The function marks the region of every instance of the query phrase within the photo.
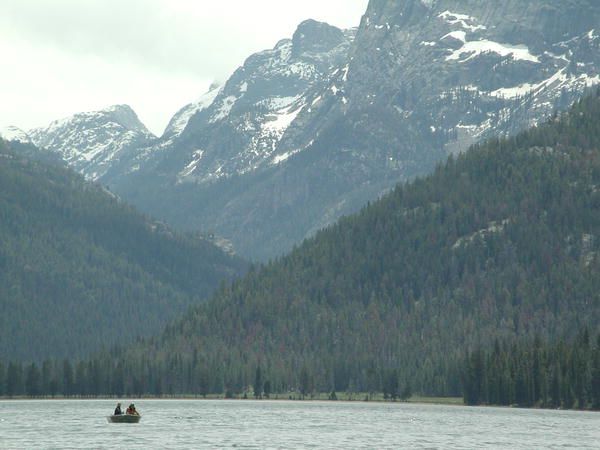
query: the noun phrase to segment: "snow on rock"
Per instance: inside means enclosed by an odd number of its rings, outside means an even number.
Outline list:
[[[266,132],[282,136],[285,131],[297,116],[302,109],[304,105],[300,105],[294,105],[282,109],[276,112],[274,116],[268,116],[266,117],[272,119],[263,124],[262,129]]]
[[[446,57],[446,61],[453,61],[466,62],[475,58],[484,53],[496,53],[503,57],[511,55],[513,59],[538,63],[540,62],[538,58],[530,53],[528,47],[523,45],[517,45],[503,44],[489,40],[465,41],[462,47],[452,52],[452,54]],[[463,55],[467,55],[465,59],[461,59]]]
[[[134,151],[139,146],[156,139],[139,120],[134,111],[128,105],[115,105],[102,110],[82,113],[52,122],[48,127],[30,130],[29,134],[33,143],[37,146],[57,153],[71,166],[89,179],[95,180],[103,176],[114,162],[119,160],[126,153]]]
[[[237,97],[231,95],[226,97],[220,101],[220,105],[216,112],[209,121],[209,123],[214,123],[222,120],[226,118],[229,114],[234,105],[237,100]]]
[[[566,74],[566,70],[564,67],[547,79],[535,84],[525,83],[521,85],[509,88],[501,88],[488,93],[492,97],[510,99],[519,97],[538,92],[544,89],[552,88],[555,90],[570,87],[568,88],[579,87],[588,88],[600,84],[600,75],[591,76],[587,74],[583,74],[576,76],[572,75],[570,76]]]
[[[31,138],[26,132],[19,128],[14,126],[8,126],[0,129],[0,137],[8,141],[15,141],[23,143],[31,143]]]
[[[463,14],[454,13],[447,10],[437,16],[450,25],[458,25],[464,29],[473,32],[480,30],[484,30],[487,28],[482,25],[476,25],[477,20],[473,17]]]
[[[455,39],[464,43],[466,43],[466,32],[462,31],[454,31],[445,35],[441,38],[442,40],[447,38],[448,37],[454,38]]]
[[[311,146],[314,142],[314,138],[313,140],[309,141],[303,148],[287,151],[281,154],[275,155],[271,162],[271,165],[276,165],[287,160],[288,159],[292,156],[306,149]]]
[[[196,169],[204,154],[204,150],[198,149],[192,153],[192,159],[186,166],[178,175],[178,178],[181,179],[185,178],[192,174]]]
[[[210,89],[195,102],[189,104],[176,113],[169,123],[162,137],[178,135],[184,130],[191,118],[197,113],[209,107],[214,101],[217,96],[221,91],[221,88],[217,85],[213,85]]]

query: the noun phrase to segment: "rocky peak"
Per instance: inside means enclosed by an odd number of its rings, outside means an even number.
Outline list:
[[[23,143],[30,143],[31,139],[27,133],[21,129],[15,126],[7,126],[0,129],[0,138],[4,139],[8,141],[15,141]]]
[[[297,57],[305,53],[325,53],[330,51],[346,41],[346,37],[341,29],[323,22],[319,22],[312,19],[301,22],[292,37],[292,57]]]
[[[66,118],[54,121],[47,127],[37,128],[29,131],[32,142],[37,146],[57,153],[75,169],[79,171],[87,177],[94,180],[103,176],[123,155],[132,151],[142,144],[150,141],[156,138],[147,129],[130,106],[126,105],[114,105],[101,110],[79,113]]]
[[[98,112],[100,114],[104,115],[129,130],[141,131],[148,134],[149,132],[143,123],[139,119],[134,110],[129,105],[123,104],[118,105],[114,105]]]

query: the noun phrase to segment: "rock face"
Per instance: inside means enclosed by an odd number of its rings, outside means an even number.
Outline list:
[[[316,21],[302,22],[292,39],[281,40],[274,48],[251,56],[222,87],[215,87],[198,101],[177,112],[163,137],[140,146],[101,177],[112,189],[147,212],[182,228],[207,230],[230,239],[240,254],[262,260],[282,253],[318,229],[361,207],[399,182],[431,171],[437,162],[489,136],[511,133],[543,121],[557,109],[564,109],[590,87],[600,82],[600,2],[585,0],[371,0],[358,30],[344,31]]]
[[[59,154],[71,167],[85,175],[88,179],[97,180],[107,176],[109,172],[118,166],[123,159],[130,159],[139,147],[151,141],[155,138],[140,121],[134,111],[128,105],[116,105],[103,110],[91,112],[80,113],[70,117],[52,122],[48,127],[29,130],[28,135],[31,140],[37,147],[44,148]]]

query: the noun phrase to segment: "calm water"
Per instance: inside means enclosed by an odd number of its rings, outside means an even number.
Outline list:
[[[265,401],[139,400],[135,402],[143,417],[139,424],[108,424],[105,418],[114,408],[115,400],[61,400],[23,401],[0,401],[0,448],[50,448],[54,449],[77,448],[267,448],[466,448],[470,449],[493,448],[527,449],[542,448],[600,448],[600,413],[483,408],[404,404]]]

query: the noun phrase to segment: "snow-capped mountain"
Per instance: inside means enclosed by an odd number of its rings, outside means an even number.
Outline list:
[[[173,117],[160,141],[145,149],[131,165],[131,171],[136,171],[140,167],[146,171],[162,171],[177,167],[176,182],[204,183],[247,173],[283,161],[289,154],[278,151],[278,144],[298,114],[309,102],[310,92],[325,87],[334,69],[345,61],[353,38],[353,31],[345,32],[329,25],[311,20],[301,23],[291,39],[282,39],[274,48],[250,56],[222,87],[215,85],[197,101],[186,106]]]
[[[140,146],[147,144],[156,138],[146,128],[140,121],[134,111],[127,105],[117,105],[98,111],[79,113],[73,116],[52,122],[48,127],[30,130],[27,134],[36,146],[57,153],[72,167],[92,180],[97,180],[103,177],[123,159],[130,159]]]
[[[299,40],[320,44],[322,28],[301,27],[291,41],[283,41],[272,50],[250,57],[216,96],[213,104],[190,118],[179,142],[169,148],[168,157],[152,164],[144,177],[123,188],[124,195],[136,191],[133,199],[154,214],[164,214],[169,220],[189,228],[208,228],[231,239],[242,254],[264,259],[289,249],[294,244],[340,216],[355,210],[399,182],[427,172],[451,153],[465,150],[471,143],[502,133],[510,134],[548,118],[557,109],[564,109],[587,89],[600,81],[600,4],[584,0],[372,0],[354,39],[341,40],[342,32],[331,33],[334,57],[326,60],[314,77],[279,83],[289,72],[315,73],[298,67],[299,62],[292,56],[303,53]],[[143,194],[139,187],[158,183],[164,187],[159,191],[150,187],[151,196]],[[332,51],[311,50],[319,55],[332,55]]]
[[[470,144],[498,134],[510,134],[545,120],[556,110],[564,109],[600,80],[600,3],[588,0],[371,0],[358,30],[344,31],[316,21],[303,22],[291,38],[280,41],[274,48],[251,56],[222,86],[215,86],[197,101],[186,106],[174,116],[161,139],[150,139],[120,157],[117,165],[108,157],[104,172],[83,166],[79,170],[108,184],[116,192],[149,213],[186,229],[203,229],[231,239],[240,254],[261,260],[281,253],[311,234],[387,191],[398,182],[428,172],[449,154],[465,150]],[[110,155],[111,145],[105,146],[106,155]]]
[[[31,143],[31,139],[27,133],[23,130],[15,126],[7,126],[0,129],[0,138],[1,138],[7,141],[14,141],[26,144]]]

